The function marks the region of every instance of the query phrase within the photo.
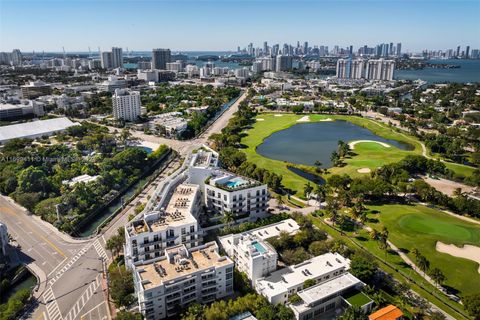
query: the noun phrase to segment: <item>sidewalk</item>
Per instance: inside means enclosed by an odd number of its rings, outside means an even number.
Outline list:
[[[32,274],[34,274],[37,278],[37,285],[33,291],[33,295],[37,300],[41,297],[43,293],[46,288],[47,282],[47,277],[43,270],[34,262],[30,262],[32,263],[26,264],[26,266]]]

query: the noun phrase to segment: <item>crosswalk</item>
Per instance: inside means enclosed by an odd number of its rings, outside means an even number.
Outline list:
[[[51,287],[44,292],[43,296],[46,307],[48,318],[50,320],[61,320],[63,319],[55,297]]]
[[[92,245],[91,243],[90,243],[77,252],[62,268],[62,269],[58,270],[52,278],[48,281],[48,285],[51,286],[67,271],[68,271],[73,264],[82,256],[89,250]]]
[[[100,238],[98,238],[98,239],[94,241],[93,245],[96,250],[98,255],[104,259],[106,261],[108,260],[108,256],[102,245],[100,243]]]
[[[101,275],[98,275],[95,279],[87,288],[82,294],[75,304],[64,319],[65,320],[74,320],[91,297],[94,294],[101,283]]]

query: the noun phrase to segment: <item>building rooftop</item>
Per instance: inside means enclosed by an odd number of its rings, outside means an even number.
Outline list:
[[[192,158],[190,164],[191,167],[197,167],[201,168],[216,167],[218,164],[218,154],[212,151],[198,150],[198,152],[192,155]]]
[[[383,308],[369,315],[369,320],[395,320],[403,316],[403,312],[397,307],[393,305],[389,305],[389,306]]]
[[[213,267],[219,267],[234,263],[228,257],[219,255],[217,243],[213,241],[189,250],[183,245],[179,245],[165,249],[165,257],[161,260],[144,265],[136,266],[135,269],[138,273],[143,285],[144,289],[149,289],[154,288],[162,284],[168,285],[170,281],[180,277],[187,276],[194,273],[203,271]]]
[[[285,220],[265,226],[250,230],[243,233],[244,234],[251,234],[256,236],[257,238],[265,240],[266,239],[279,236],[281,232],[286,232],[290,234],[293,234],[300,230],[300,227],[295,220],[290,218]]]
[[[298,294],[307,305],[327,297],[338,292],[355,286],[362,283],[361,281],[349,273],[346,273],[338,277],[334,278],[330,280],[316,285],[301,291]]]
[[[232,173],[222,170],[216,170],[213,174],[208,183],[209,185],[213,186],[229,191],[234,191],[262,185],[259,181],[236,175]]]
[[[100,176],[99,175],[93,176],[87,175],[89,174],[85,174],[73,178],[70,180],[66,180],[62,181],[62,184],[67,184],[65,185],[73,186],[76,184],[81,182],[86,183],[97,180]]]
[[[289,290],[289,288],[297,287],[303,284],[305,280],[319,278],[328,273],[338,270],[346,270],[349,268],[350,260],[343,257],[337,253],[328,253],[312,258],[302,263],[281,269],[274,272],[268,277],[258,280],[256,286],[260,290],[267,296],[273,296]]]
[[[72,126],[79,125],[79,123],[73,122],[65,117],[51,119],[35,121],[5,126],[0,127],[0,141],[7,141],[16,138],[27,138],[32,136],[36,136],[64,130]]]
[[[170,195],[168,202],[165,208],[161,208],[161,211],[154,211],[146,214],[143,220],[132,221],[133,233],[138,234],[144,232],[154,232],[164,230],[171,226],[183,225],[196,222],[196,218],[192,215],[196,208],[194,207],[199,189],[198,185],[183,183],[175,188]]]

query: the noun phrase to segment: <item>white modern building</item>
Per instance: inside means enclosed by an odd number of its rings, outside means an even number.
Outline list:
[[[3,144],[10,140],[17,138],[23,138],[34,139],[39,137],[48,136],[64,131],[68,128],[72,126],[80,125],[79,123],[70,121],[67,117],[60,117],[62,118],[57,118],[45,120],[41,120],[23,123],[5,126],[0,126],[0,144]]]
[[[337,253],[328,253],[312,258],[302,263],[284,268],[273,272],[270,276],[256,280],[255,288],[258,293],[266,297],[269,302],[273,304],[287,304],[293,311],[297,320],[321,319],[328,313],[342,312],[336,309],[348,308],[348,304],[361,302],[360,306],[366,311],[370,310],[373,303],[369,298],[359,291],[365,284],[348,272],[350,260],[343,257]],[[299,302],[289,303],[289,298],[296,294],[302,299]],[[314,281],[315,285],[308,287],[305,286],[307,280]],[[349,299],[354,295],[356,299]]]
[[[141,264],[158,259],[163,255],[165,248],[181,244],[185,244],[186,248],[191,248],[199,245],[202,241],[202,232],[197,221],[198,213],[201,207],[201,199],[198,185],[182,183],[183,177],[180,176],[178,181],[173,182],[162,190],[161,194],[154,196],[160,198],[154,209],[141,214],[135,218],[126,225],[126,237],[125,256],[128,265]]]
[[[169,112],[154,116],[150,123],[150,129],[156,131],[160,131],[160,133],[168,137],[173,137],[187,129],[188,123],[186,119],[182,117],[182,113],[178,112]]]
[[[394,60],[376,59],[367,60],[357,59],[354,60],[350,59],[337,59],[336,76],[340,79],[360,79],[373,80],[392,81],[394,76],[395,64]]]
[[[325,319],[326,315],[339,315],[346,309],[352,306],[361,308],[364,313],[369,313],[373,306],[373,301],[361,291],[365,284],[353,275],[347,272],[339,276],[327,280],[316,285],[297,292],[301,300],[297,302],[289,304],[297,320]]]
[[[113,115],[115,119],[119,119],[127,121],[136,121],[141,114],[141,105],[140,92],[136,91],[132,91],[121,89],[116,89],[114,94],[112,97],[112,101]]]
[[[250,280],[254,283],[258,279],[267,276],[272,272],[276,270],[278,255],[275,249],[265,241],[256,237],[257,236],[246,234],[237,234],[218,238],[227,255],[232,258],[238,270],[245,273]]]
[[[210,176],[205,183],[205,203],[208,209],[221,214],[227,211],[232,212],[235,216],[248,215],[252,217],[260,217],[265,213],[268,206],[269,195],[267,185],[246,177],[242,177],[226,171],[218,169],[219,170],[212,170]]]
[[[97,89],[100,91],[109,92],[113,92],[117,89],[123,89],[127,87],[127,83],[125,79],[120,79],[116,76],[109,76],[108,78],[97,85]]]
[[[233,259],[238,270],[245,273],[254,285],[256,280],[267,276],[276,270],[278,255],[276,251],[265,239],[279,236],[281,232],[285,232],[289,234],[293,234],[300,230],[299,225],[292,219],[287,219],[280,222],[272,224],[237,234],[230,234],[218,238],[221,246],[228,256]]]
[[[228,258],[219,254],[217,244],[213,241],[200,246],[189,249],[184,245],[180,245],[165,249],[162,258],[154,262],[135,266],[133,271],[135,288],[140,311],[147,320],[155,320],[173,316],[178,313],[181,307],[193,302],[208,303],[228,296],[233,293],[233,277],[234,263]]]

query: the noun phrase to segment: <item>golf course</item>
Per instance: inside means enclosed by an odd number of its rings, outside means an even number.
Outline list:
[[[459,295],[466,295],[478,292],[478,285],[480,281],[479,264],[469,259],[459,258],[446,253],[441,253],[436,250],[437,241],[447,244],[453,244],[459,247],[466,245],[480,246],[480,225],[465,221],[438,210],[421,205],[384,205],[380,206],[369,206],[370,212],[368,216],[371,221],[379,221],[374,223],[370,222],[369,226],[378,230],[385,226],[389,232],[389,240],[397,247],[408,255],[411,260],[415,262],[415,257],[412,252],[415,248],[430,261],[430,269],[439,268],[446,276],[445,286],[452,288]]]
[[[409,154],[422,154],[422,148],[420,143],[416,138],[404,133],[398,132],[386,125],[369,119],[353,116],[312,114],[307,116],[292,114],[270,114],[266,113],[257,115],[257,121],[246,132],[240,143],[245,147],[244,151],[250,161],[261,167],[271,169],[283,177],[282,183],[286,188],[297,192],[296,196],[303,197],[302,191],[304,186],[309,180],[293,172],[288,168],[294,165],[288,161],[267,157],[258,153],[258,148],[271,136],[276,133],[290,128],[295,125],[301,126],[314,123],[325,124],[332,121],[342,120],[366,130],[378,138],[370,140],[384,139],[410,146],[408,150],[402,149],[390,143],[381,143],[374,141],[360,141],[354,145],[351,155],[344,158],[344,166],[334,167],[329,167],[327,172],[322,174],[323,179],[333,174],[347,174],[353,177],[362,176],[385,164],[399,161]],[[458,167],[462,170],[462,174],[470,174],[474,169],[459,165],[459,166],[447,166],[456,171]],[[314,172],[315,168],[312,164],[298,164],[294,166],[301,168],[305,171]],[[330,156],[331,151],[317,150],[310,150],[320,156]],[[285,144],[284,149],[290,150],[295,143]],[[298,144],[303,143],[299,137]],[[349,143],[353,141],[343,141]]]

